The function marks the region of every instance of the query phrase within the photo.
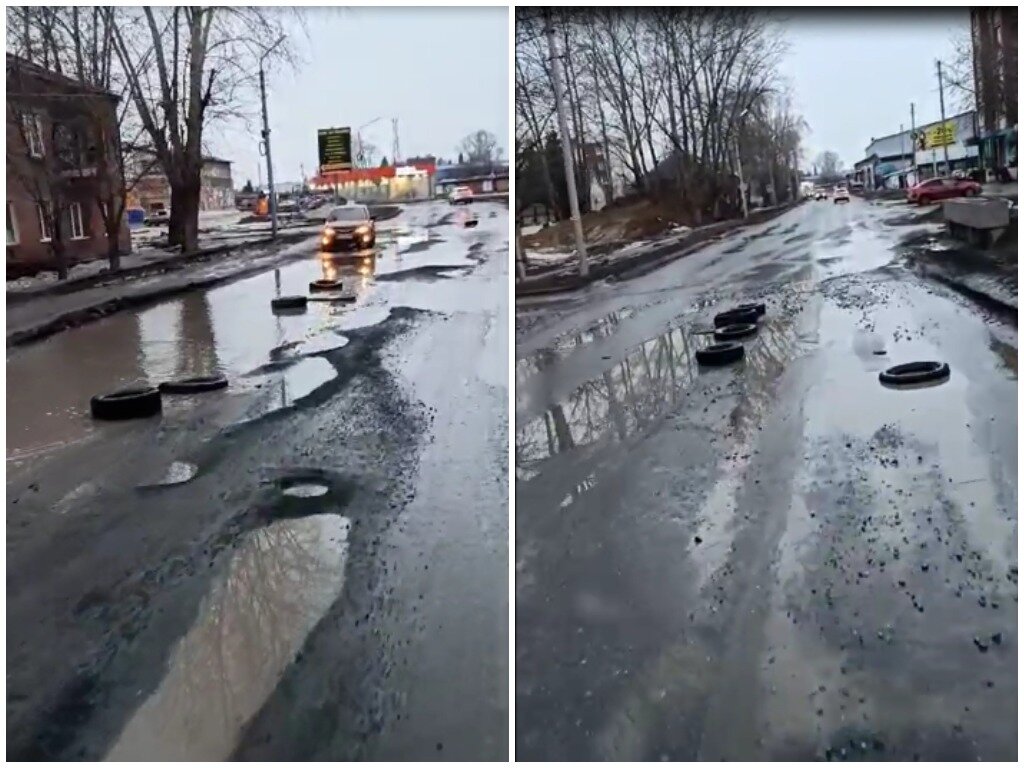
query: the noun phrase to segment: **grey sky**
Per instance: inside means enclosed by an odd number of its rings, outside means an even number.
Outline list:
[[[969,12],[965,9],[928,8],[917,11],[891,11],[868,9],[829,12],[789,10],[778,14],[790,48],[783,67],[794,87],[796,104],[811,128],[804,142],[804,162],[809,164],[818,153],[829,148],[838,153],[846,168],[862,158],[871,138],[898,132],[901,123],[909,129],[911,101],[916,104],[917,125],[940,119],[935,59],[950,60],[954,33],[969,31]],[[946,91],[947,117],[957,111]]]
[[[482,128],[496,135],[506,157],[509,152],[508,121],[508,8],[416,8],[306,8],[307,36],[299,32],[293,43],[304,60],[296,72],[275,71],[269,75],[268,96],[275,181],[298,181],[302,163],[308,177],[314,174],[317,161],[317,128],[348,125],[354,130],[377,117],[385,118],[366,130],[364,136],[391,160],[392,150],[391,117],[398,117],[402,156],[433,154],[451,158],[463,136]],[[258,125],[249,133],[236,127],[216,126],[208,138],[209,150],[234,162],[233,177],[238,188],[249,178],[256,184],[258,156]]]

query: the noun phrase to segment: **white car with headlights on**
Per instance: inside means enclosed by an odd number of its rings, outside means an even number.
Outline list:
[[[365,205],[351,204],[334,207],[328,214],[321,237],[321,248],[326,251],[334,251],[342,249],[364,249],[374,247],[376,234],[374,219]]]

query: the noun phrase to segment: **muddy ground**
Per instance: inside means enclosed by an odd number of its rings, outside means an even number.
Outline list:
[[[516,496],[516,754],[518,759],[794,759],[909,759],[1015,760],[1017,752],[1017,321],[907,270],[903,243],[916,229],[888,222],[886,209],[856,199],[849,204],[810,203],[632,281],[594,286],[567,300],[519,302],[517,309],[515,464]],[[711,342],[703,333],[718,310],[753,298],[767,303],[767,313],[739,365],[699,370],[692,353]],[[941,385],[902,391],[881,387],[877,373],[891,365],[919,359],[948,361],[952,376]]]

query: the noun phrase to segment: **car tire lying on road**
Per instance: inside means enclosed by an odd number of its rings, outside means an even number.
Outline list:
[[[192,394],[219,390],[228,387],[228,380],[223,376],[215,375],[191,377],[159,383],[160,392],[166,394]]]
[[[136,418],[143,418],[159,414],[162,410],[162,404],[160,392],[156,387],[139,387],[120,390],[106,395],[96,395],[90,399],[92,417],[103,420],[124,420]]]
[[[756,323],[759,317],[755,309],[745,309],[737,307],[715,315],[713,323],[716,328],[737,324],[747,324]]]
[[[737,342],[723,342],[710,345],[705,348],[696,351],[695,356],[699,365],[710,366],[723,366],[744,358],[744,346]]]
[[[748,303],[737,306],[733,311],[740,312],[744,312],[755,311],[758,317],[764,316],[766,313],[766,305],[762,302],[757,302],[753,303]]]
[[[271,300],[271,307],[276,310],[281,309],[301,309],[306,307],[307,301],[307,296],[282,296]]]
[[[317,279],[309,283],[309,289],[311,292],[320,291],[334,291],[341,290],[343,286],[340,280]]]
[[[948,364],[935,361],[918,361],[895,366],[879,373],[879,379],[882,384],[891,386],[910,385],[942,381],[950,377],[950,369]]]
[[[756,324],[752,323],[735,323],[716,328],[714,335],[717,341],[729,341],[735,339],[744,338],[755,334],[758,328]]]

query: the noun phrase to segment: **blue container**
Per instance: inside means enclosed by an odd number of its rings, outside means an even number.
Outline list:
[[[143,225],[145,217],[145,210],[141,208],[129,208],[127,211],[127,222],[129,227],[138,226]]]

